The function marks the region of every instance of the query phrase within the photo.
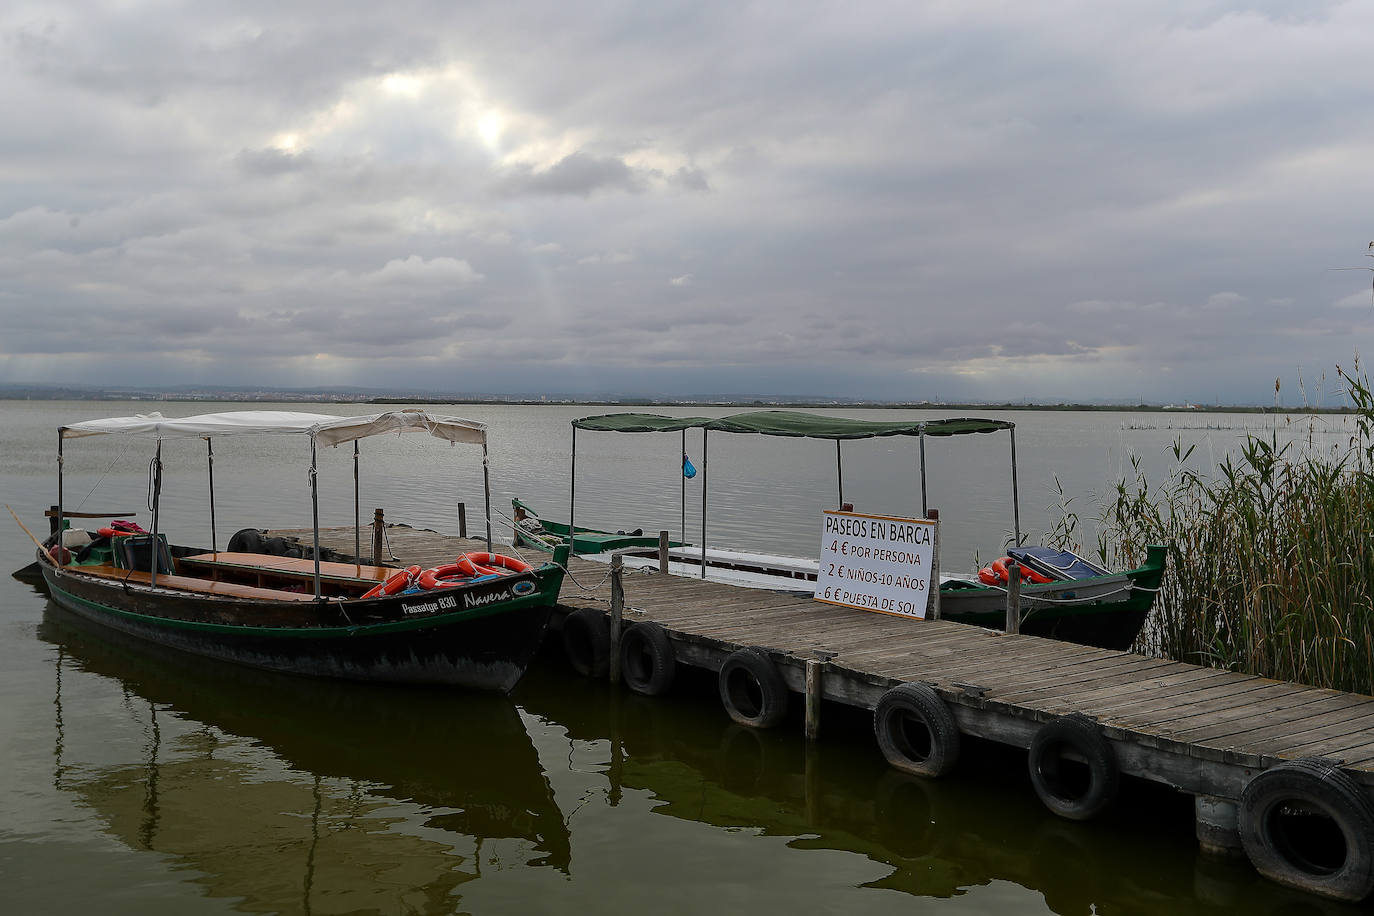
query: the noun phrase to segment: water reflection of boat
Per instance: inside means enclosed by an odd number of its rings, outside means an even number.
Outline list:
[[[158,652],[125,638],[112,640],[108,633],[50,603],[38,634],[81,670],[120,681],[128,696],[147,701],[137,725],[147,745],[143,759],[105,767],[63,758],[61,686],[58,692],[57,784],[80,797],[124,844],[173,856],[216,896],[243,898],[240,907],[248,912],[449,912],[458,886],[479,876],[483,865],[568,868],[571,840],[517,707],[504,697],[429,689],[326,682],[265,673]]]

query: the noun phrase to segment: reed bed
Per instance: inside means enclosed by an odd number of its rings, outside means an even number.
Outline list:
[[[1161,485],[1151,486],[1134,460],[1134,479],[1121,481],[1102,507],[1098,552],[1104,561],[1137,566],[1148,544],[1167,544],[1170,565],[1138,649],[1178,660],[1359,693],[1374,694],[1374,462],[1374,404],[1367,383],[1351,380],[1351,396],[1363,407],[1357,433],[1344,450],[1330,454],[1279,443],[1278,435],[1248,437],[1236,458],[1227,457],[1213,472],[1203,475],[1187,469],[1191,450],[1174,445],[1174,470]]]

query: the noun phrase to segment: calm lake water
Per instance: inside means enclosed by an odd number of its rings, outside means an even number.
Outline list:
[[[1128,779],[1122,802],[1102,821],[1078,825],[1050,816],[1033,797],[1022,752],[973,743],[956,775],[935,783],[906,779],[886,768],[863,715],[826,708],[823,740],[808,748],[798,720],[767,734],[732,726],[704,676],[652,701],[576,678],[549,652],[508,699],[443,690],[374,687],[273,676],[122,643],[51,605],[39,588],[0,577],[0,912],[160,914],[647,913],[1326,913],[1358,912],[1264,883],[1246,865],[1203,860],[1194,848],[1191,798]],[[1052,526],[1064,499],[1089,529],[1096,502],[1139,456],[1149,475],[1168,473],[1173,441],[1198,445],[1191,463],[1206,468],[1251,431],[1328,450],[1349,438],[1349,421],[1210,414],[1015,412],[1024,530],[1034,536]],[[712,544],[814,555],[820,510],[837,502],[833,443],[717,434],[710,439],[708,539]],[[593,527],[680,529],[679,435],[578,434],[577,521]],[[481,514],[481,466],[476,450],[411,437],[363,443],[362,512],[384,506],[389,520],[454,532],[456,499],[466,500],[474,529]],[[927,442],[930,505],[942,509],[945,564],[966,566],[998,554],[1011,529],[1008,437],[1004,434]],[[489,423],[495,508],[518,495],[556,520],[568,517],[570,420],[599,408],[472,406],[435,408]],[[308,443],[289,436],[215,442],[217,543],[239,528],[309,524]],[[43,508],[55,501],[56,428],[60,423],[162,408],[168,416],[240,408],[246,405],[0,402],[0,497],[41,537]],[[133,510],[146,525],[147,446],[108,438],[68,442],[66,505],[88,511]],[[844,445],[845,498],[862,511],[916,515],[921,507],[915,441],[874,440]],[[180,541],[209,543],[204,443],[167,443],[162,527]],[[351,448],[321,454],[322,525],[352,523]],[[32,543],[9,519],[0,524],[0,548],[13,570],[31,561]],[[688,540],[699,537],[701,477],[688,483]],[[367,406],[256,405],[334,413],[372,413]],[[849,410],[840,415],[891,418],[936,415]],[[687,452],[702,467],[700,433],[688,433]]]

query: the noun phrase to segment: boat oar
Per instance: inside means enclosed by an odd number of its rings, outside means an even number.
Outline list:
[[[24,524],[10,506],[6,504],[5,508],[9,511],[12,516],[21,529],[29,536],[40,550],[44,549],[43,545]]]
[[[36,561],[14,572],[13,576],[24,581],[41,581],[41,569]],[[6,508],[14,518],[21,528],[34,542],[40,551],[44,549],[42,544],[23,523],[11,507],[6,503]]]

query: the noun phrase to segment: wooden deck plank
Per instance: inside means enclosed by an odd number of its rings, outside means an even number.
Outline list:
[[[1037,657],[1018,662],[1013,659],[1003,659],[1001,664],[968,666],[966,661],[961,665],[960,680],[994,690],[1019,678],[1043,677],[1051,667],[1060,677],[1079,669],[1089,669],[1094,666],[1094,662],[1085,660],[1071,661],[1067,664],[1055,666],[1053,658]],[[908,664],[889,671],[894,675],[905,679],[911,675],[911,669],[920,669],[920,664]],[[929,668],[930,660],[924,659],[923,664]]]
[[[1222,679],[1229,673],[1180,665],[1172,665],[1155,670],[1160,672],[1138,680],[1134,679],[1103,687],[1089,693],[1077,695],[1084,702],[1088,702],[1105,711],[1113,708],[1112,704],[1122,702],[1136,703],[1143,694],[1157,700],[1162,700],[1182,692],[1191,692],[1205,681]]]
[[[1239,735],[1260,725],[1294,723],[1310,715],[1313,708],[1320,709],[1325,698],[1315,692],[1294,693],[1287,696],[1273,696],[1271,691],[1255,699],[1262,708],[1238,707],[1222,711],[1208,711],[1177,720],[1175,724],[1179,727],[1170,734],[1172,738],[1193,743],[1206,744],[1214,742],[1226,742],[1228,738]]]
[[[1374,732],[1374,709],[1352,716],[1348,710],[1337,710],[1308,718],[1298,725],[1287,723],[1262,727],[1244,735],[1232,746],[1245,750],[1260,749],[1273,746],[1275,742],[1287,742],[1287,746],[1295,748],[1310,743],[1334,740],[1368,731]]]
[[[1042,702],[1051,701],[1060,696],[1079,693],[1107,684],[1116,684],[1128,677],[1136,677],[1167,664],[1155,659],[1151,659],[1141,656],[1122,656],[1104,660],[1104,664],[1091,671],[1079,672],[1075,670],[1068,678],[1061,678],[1052,672],[1038,678],[1030,678],[1014,685],[1010,684],[998,690],[997,698],[1004,702],[1031,705]]]
[[[1094,697],[1092,701],[1101,714],[1108,715],[1148,708],[1164,711],[1194,704],[1209,691],[1225,695],[1236,691],[1253,689],[1259,679],[1233,673],[1199,669],[1205,671],[1212,671],[1213,676],[1202,678],[1195,681],[1185,680],[1152,691],[1132,693],[1128,690],[1117,690],[1109,696]],[[1172,668],[1159,670],[1158,677],[1169,677],[1177,672]]]
[[[1027,651],[1022,647],[1009,651],[998,652],[994,648],[981,645],[974,647],[967,647],[967,651],[982,651],[984,664],[973,666],[970,670],[975,673],[984,670],[1010,677],[1026,674],[1038,674],[1050,667],[1064,671],[1084,665],[1092,665],[1092,661],[1057,658],[1053,653],[1037,649]],[[880,664],[891,660],[900,662],[905,659],[894,650],[872,658],[874,662]],[[928,658],[932,653],[922,653],[919,657],[909,652],[905,658]]]
[[[1285,755],[1297,757],[1308,756],[1322,756],[1345,757],[1353,755],[1357,759],[1364,759],[1366,749],[1374,756],[1374,750],[1368,730],[1361,730],[1336,738],[1325,738],[1306,741],[1299,745],[1286,747],[1283,751]]]
[[[1134,711],[1124,711],[1116,717],[1117,721],[1138,729],[1147,728],[1157,733],[1172,733],[1182,727],[1179,723],[1190,720],[1189,724],[1196,724],[1196,716],[1225,714],[1229,710],[1248,708],[1256,715],[1262,715],[1273,701],[1264,685],[1237,683],[1204,690],[1191,697],[1181,697],[1182,702],[1164,708],[1143,706]]]

